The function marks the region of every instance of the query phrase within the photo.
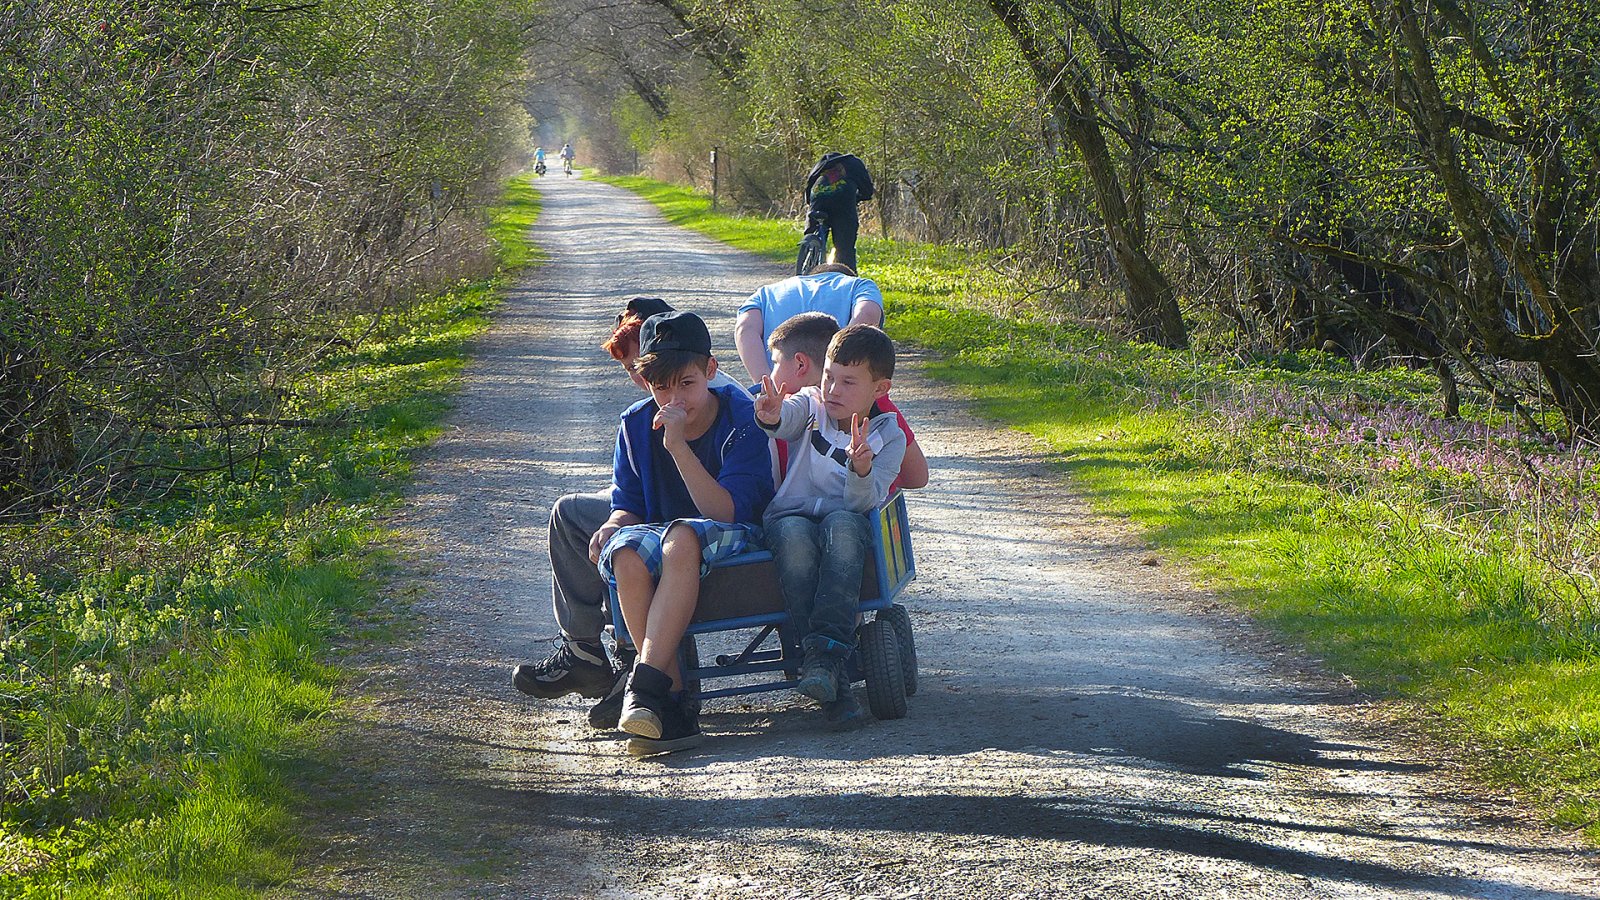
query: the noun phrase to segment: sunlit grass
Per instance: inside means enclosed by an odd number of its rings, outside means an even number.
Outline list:
[[[1434,386],[1427,374],[1398,368],[1356,372],[1345,361],[1316,353],[1261,360],[1224,359],[1167,351],[1082,328],[1009,298],[981,257],[955,248],[929,248],[898,242],[874,242],[862,246],[863,267],[884,287],[891,335],[939,352],[929,371],[997,420],[1035,435],[1056,450],[1062,470],[1100,509],[1136,522],[1152,544],[1198,579],[1375,695],[1414,700],[1421,724],[1471,759],[1486,778],[1537,803],[1553,821],[1600,841],[1600,624],[1582,559],[1596,544],[1591,487],[1555,484],[1559,503],[1506,508],[1528,481],[1488,484],[1505,473],[1487,463],[1543,464],[1542,446],[1522,446],[1495,409],[1468,405],[1484,421],[1458,426],[1470,437],[1481,432],[1485,453],[1457,462],[1455,446],[1411,448],[1433,425],[1425,419]],[[642,179],[616,179],[661,207],[670,220],[774,259],[792,259],[796,223],[711,214],[705,197]],[[1334,421],[1404,409],[1418,422],[1391,442],[1386,421],[1318,436],[1323,411]],[[1542,516],[1554,509],[1573,531],[1561,549],[1577,562],[1555,567],[1542,555]]]
[[[52,569],[0,578],[0,755],[7,779],[0,792],[0,895],[28,897],[248,897],[292,874],[296,849],[297,771],[316,758],[341,673],[328,662],[330,649],[371,617],[384,536],[377,522],[410,471],[409,453],[434,435],[461,373],[467,341],[483,328],[500,279],[460,284],[418,302],[395,319],[351,322],[350,334],[370,337],[296,385],[305,417],[336,422],[339,426],[276,434],[246,478],[200,473],[163,497],[123,505],[107,520],[8,526],[3,538],[52,546],[59,560]],[[492,218],[505,274],[535,259],[523,236],[538,212],[536,195],[519,180]]]

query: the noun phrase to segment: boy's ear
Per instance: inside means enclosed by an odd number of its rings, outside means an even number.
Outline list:
[[[715,356],[708,357],[708,362],[706,370],[706,376],[708,380],[714,377],[718,370],[718,364]]]
[[[891,386],[891,379],[879,379],[875,384],[875,390],[874,399],[880,399],[884,397],[889,393]]]
[[[795,352],[794,357],[798,376],[803,380],[812,372],[815,370],[815,363],[809,355],[803,352]]]

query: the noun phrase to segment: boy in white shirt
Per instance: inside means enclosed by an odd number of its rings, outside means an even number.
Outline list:
[[[829,725],[840,730],[864,723],[864,715],[844,676],[844,663],[854,647],[860,588],[869,542],[868,511],[884,501],[898,475],[907,444],[896,415],[878,405],[890,388],[894,365],[894,346],[885,333],[871,325],[854,325],[838,332],[828,346],[821,384],[786,397],[787,388],[764,375],[755,411],[757,422],[776,438],[789,442],[790,452],[787,472],[764,517],[765,543],[773,552],[788,613],[803,634],[800,692],[821,702]]]

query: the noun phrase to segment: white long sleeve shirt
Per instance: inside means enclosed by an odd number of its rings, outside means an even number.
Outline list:
[[[864,513],[883,502],[899,473],[907,443],[895,413],[881,410],[876,404],[868,421],[867,440],[875,455],[869,476],[857,476],[849,467],[848,450],[852,439],[848,429],[839,429],[827,415],[818,387],[807,387],[784,401],[778,425],[759,424],[775,437],[789,443],[788,470],[764,516],[766,523],[785,515],[805,515],[816,520],[835,510],[844,509]]]

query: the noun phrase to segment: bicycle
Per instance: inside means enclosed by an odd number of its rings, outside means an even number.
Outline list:
[[[814,267],[827,262],[829,226],[827,214],[819,210],[813,209],[808,213],[806,230],[799,244],[796,262],[796,275],[804,275]]]
[[[569,176],[573,175],[573,166],[571,158],[563,158],[563,169],[564,175]]]

